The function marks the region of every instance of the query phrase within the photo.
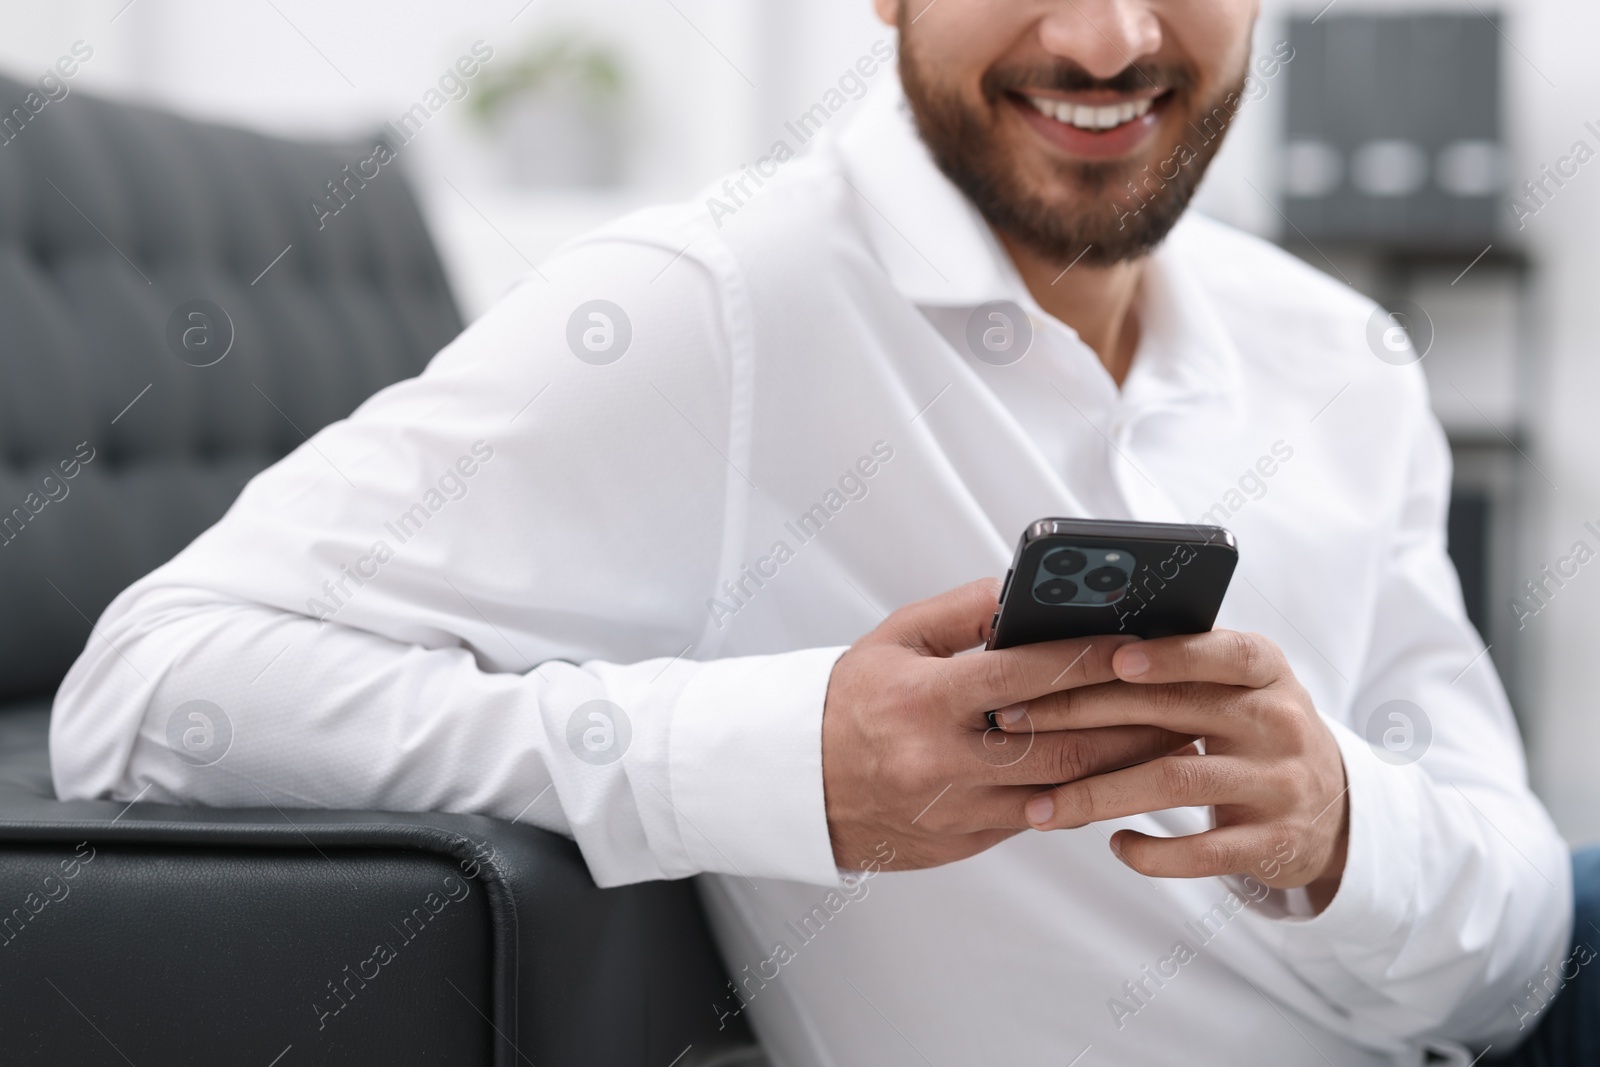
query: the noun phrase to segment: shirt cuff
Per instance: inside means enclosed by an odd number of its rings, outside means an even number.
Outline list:
[[[669,752],[671,801],[684,851],[692,869],[752,878],[767,877],[831,886],[839,881],[827,825],[822,776],[821,723],[827,688],[833,667],[845,646],[772,655],[733,658],[702,663],[682,690],[674,712]]]
[[[1363,738],[1341,723],[1327,722],[1341,750],[1348,789],[1349,821],[1347,855],[1341,882],[1332,900],[1320,914],[1304,918],[1289,913],[1280,919],[1293,942],[1309,948],[1319,944],[1391,944],[1408,921],[1420,887],[1420,842],[1414,839],[1421,819],[1417,791],[1424,786],[1420,770],[1411,765],[1395,765],[1380,758]]]

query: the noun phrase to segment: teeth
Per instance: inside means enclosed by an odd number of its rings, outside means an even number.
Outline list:
[[[1147,114],[1152,106],[1152,100],[1146,99],[1116,105],[1101,107],[1078,105],[1041,97],[1028,97],[1029,102],[1041,113],[1058,121],[1088,130],[1107,130]]]

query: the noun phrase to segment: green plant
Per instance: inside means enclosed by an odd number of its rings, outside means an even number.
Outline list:
[[[567,33],[537,43],[512,64],[497,68],[479,84],[471,102],[471,111],[479,121],[490,122],[517,98],[540,94],[560,85],[575,88],[597,102],[610,103],[619,98],[625,83],[620,56],[609,46],[587,42],[577,34]]]

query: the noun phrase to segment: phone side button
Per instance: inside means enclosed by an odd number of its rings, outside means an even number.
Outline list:
[[[1014,568],[1008,570],[1003,580],[1002,588],[999,595],[999,602],[1003,603],[1005,599],[1014,574]]]

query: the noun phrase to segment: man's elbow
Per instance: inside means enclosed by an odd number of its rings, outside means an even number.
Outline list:
[[[114,620],[110,611],[95,625],[86,646],[58,688],[52,706],[49,730],[50,765],[56,794],[62,800],[128,798],[143,785],[131,788],[130,766],[141,735],[149,732],[150,710],[158,699],[159,683],[170,665],[161,661],[157,643],[149,639],[152,629],[131,625],[127,613]]]

